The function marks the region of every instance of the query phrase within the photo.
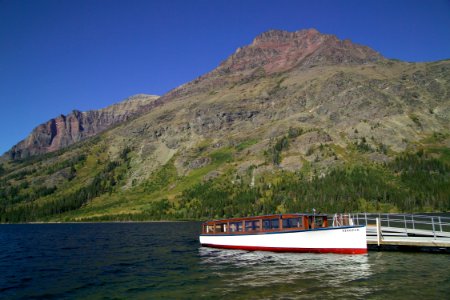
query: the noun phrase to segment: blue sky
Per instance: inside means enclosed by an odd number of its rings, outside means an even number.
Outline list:
[[[44,0],[0,0],[0,154],[28,135],[34,127],[59,114],[67,114],[73,109],[85,110],[102,108],[134,94],[143,93],[160,95],[213,69],[238,47],[249,44],[255,36],[270,29],[282,29],[290,31],[311,28],[371,47],[387,57],[410,61],[431,61],[450,58],[450,0],[410,1],[390,0],[364,1],[238,0],[181,1],[137,0],[78,0],[74,1]]]

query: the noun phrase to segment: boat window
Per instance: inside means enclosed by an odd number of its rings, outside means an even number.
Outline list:
[[[230,223],[230,231],[233,232],[238,232],[243,231],[242,222],[232,222],[234,223]]]
[[[278,229],[279,227],[279,219],[266,219],[264,220],[263,221],[263,229],[266,230]]]
[[[323,221],[324,223],[323,217],[317,217],[316,215],[315,220],[315,227],[322,227],[323,225]]]
[[[214,225],[207,225],[206,228],[206,233],[213,233],[214,231]]]
[[[300,218],[286,218],[288,219],[283,219],[283,228],[297,228],[302,227],[302,225],[300,221]]]
[[[272,219],[271,222],[272,229],[278,229],[279,227],[279,219]]]
[[[260,220],[254,220],[252,221],[245,221],[245,231],[254,231],[259,230],[260,226]]]
[[[216,224],[215,227],[215,232],[218,233],[226,232],[227,230],[227,224],[225,223],[218,223],[220,224]]]

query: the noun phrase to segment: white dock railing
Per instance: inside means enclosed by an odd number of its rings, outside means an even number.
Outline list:
[[[368,229],[368,235],[371,232],[376,233],[377,219],[379,220],[379,225],[384,235],[394,235],[415,236],[450,237],[450,217],[435,215],[400,214],[376,213],[355,213],[353,214],[347,214],[354,225],[366,225]],[[339,220],[339,213],[334,216]]]

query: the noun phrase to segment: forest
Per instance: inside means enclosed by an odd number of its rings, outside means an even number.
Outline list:
[[[219,181],[210,181],[198,184],[182,193],[179,206],[175,210],[177,217],[192,219],[200,219],[247,216],[247,215],[310,211],[314,208],[326,213],[365,211],[398,212],[450,211],[450,169],[448,165],[419,151],[415,154],[406,154],[398,157],[390,163],[378,166],[356,166],[337,168],[332,170],[324,176],[314,176],[309,180],[301,173],[281,172],[278,182],[271,184],[263,181],[258,185],[252,188],[245,184],[235,185],[229,184]],[[170,209],[160,213],[170,215]]]
[[[107,192],[111,193],[114,189],[118,181],[123,180],[124,172],[118,167],[129,164],[128,154],[130,150],[127,148],[121,152],[119,161],[109,161],[101,171],[96,174],[92,181],[86,185],[79,188],[68,194],[64,194],[53,199],[49,199],[43,203],[37,203],[32,200],[49,195],[56,191],[57,187],[48,188],[44,186],[37,190],[32,190],[27,193],[20,194],[20,187],[14,187],[8,186],[6,181],[1,181],[0,199],[2,199],[0,207],[0,223],[11,223],[41,221],[51,216],[58,215],[70,211],[78,209],[96,197]],[[72,172],[76,173],[75,164],[82,163],[86,160],[86,155],[81,155],[73,159],[56,164],[51,167],[44,170],[44,172],[53,172],[58,169],[67,168],[71,170],[68,180],[75,176]],[[19,205],[11,206],[18,201]]]

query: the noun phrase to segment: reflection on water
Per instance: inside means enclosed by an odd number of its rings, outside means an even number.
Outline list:
[[[338,296],[362,297],[368,293],[369,289],[360,286],[352,287],[349,283],[371,277],[371,270],[367,255],[310,254],[260,252],[262,251],[249,252],[237,250],[226,250],[210,248],[199,248],[199,254],[203,265],[211,270],[225,283],[221,291],[224,295],[237,290],[242,291],[249,288],[252,292],[256,287],[263,297],[290,298],[306,298],[311,296],[311,289],[321,289],[325,295],[329,292],[334,293],[339,292]]]

